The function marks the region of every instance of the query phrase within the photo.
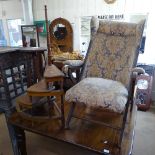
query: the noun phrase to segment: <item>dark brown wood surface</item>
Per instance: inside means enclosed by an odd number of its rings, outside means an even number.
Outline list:
[[[96,152],[103,153],[104,149],[109,150],[110,154],[111,155],[120,155],[120,153],[118,153],[118,149],[116,146],[116,144],[118,140],[117,131],[114,131],[114,130],[104,126],[95,124],[77,119],[72,119],[70,127],[70,129],[63,129],[61,128],[61,124],[59,120],[52,120],[36,121],[32,123],[31,121],[21,117],[19,113],[14,113],[9,120],[10,123],[23,129],[29,131],[43,135],[60,141],[70,143],[80,147],[84,147],[85,148]],[[129,155],[131,151],[132,147],[133,139],[134,128],[137,108],[134,104],[133,111],[130,113],[129,111],[125,130],[123,138],[122,146],[121,155]],[[76,113],[80,114],[83,117],[85,112],[88,119],[90,117],[103,119],[105,121],[109,123],[116,124],[119,126],[122,119],[123,118],[119,115],[112,113],[102,113],[101,111],[93,112],[87,109],[86,110],[84,106],[80,106],[76,108]],[[68,113],[69,107],[70,105],[67,103],[65,103],[65,115],[69,114]]]
[[[41,47],[15,47],[17,48],[13,47],[0,47],[0,54],[5,53],[18,51],[16,52],[32,52],[30,53],[35,52],[40,52],[45,51],[48,49]]]
[[[40,48],[42,47],[36,48],[25,48],[21,47],[17,48],[9,47],[0,47],[0,87],[1,91],[0,92],[3,95],[0,95],[0,109],[7,109],[8,111],[8,107],[12,107],[12,99],[13,99],[22,94],[25,92],[26,88],[35,83],[43,77],[43,66],[41,62],[42,60],[41,61],[42,56],[46,50],[45,48]]]
[[[46,79],[58,77],[64,77],[64,73],[58,69],[55,65],[50,65],[52,66],[47,66],[44,73],[44,78]]]

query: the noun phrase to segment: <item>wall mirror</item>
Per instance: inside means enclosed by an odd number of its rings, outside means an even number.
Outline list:
[[[35,25],[23,25],[22,27],[21,25],[22,39],[23,47],[38,47],[40,46],[39,42],[39,38],[37,26]]]
[[[51,44],[57,44],[61,51],[66,52],[72,52],[73,50],[73,30],[71,25],[69,21],[63,18],[57,18],[51,22],[49,28],[50,38]]]
[[[61,24],[58,24],[54,26],[53,31],[54,37],[59,40],[64,39],[65,39],[66,35],[67,35],[67,31],[65,25]]]

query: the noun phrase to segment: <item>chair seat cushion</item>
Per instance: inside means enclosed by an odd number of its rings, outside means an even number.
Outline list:
[[[65,99],[68,102],[74,102],[83,103],[90,107],[101,108],[107,109],[113,111],[113,112],[122,113],[125,108],[125,106],[127,102],[128,91],[127,90],[123,85],[122,83],[115,81],[107,79],[99,78],[85,78],[66,92]]]

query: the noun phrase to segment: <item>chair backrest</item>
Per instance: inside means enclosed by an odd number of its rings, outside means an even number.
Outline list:
[[[136,64],[137,58],[139,51],[139,45],[140,45],[143,32],[144,26],[145,21],[144,20],[137,23],[127,23],[123,22],[105,21],[100,21],[98,30],[96,34],[91,41],[90,44],[82,73],[81,79],[88,77],[100,77],[119,81],[125,85],[127,87],[129,83],[131,75],[131,70]]]

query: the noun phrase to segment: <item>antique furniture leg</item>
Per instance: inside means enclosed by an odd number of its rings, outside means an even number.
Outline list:
[[[66,127],[65,126],[65,122],[64,109],[64,95],[61,95],[61,114],[62,128]]]
[[[121,130],[119,142],[118,144],[120,145],[117,147],[121,148],[122,138],[123,140],[123,135],[124,131],[127,118],[128,111],[129,103],[127,103],[125,109],[123,117],[122,125]]]
[[[76,84],[79,80],[80,72],[80,68],[79,67],[73,68],[69,67],[68,70],[69,79],[71,80],[73,84]],[[72,74],[74,70],[76,73],[76,78],[72,77],[74,76]]]
[[[14,126],[13,128],[14,128],[16,135],[18,145],[17,143],[18,147],[19,150],[21,155],[27,155],[26,148],[26,140],[24,130],[20,128]]]
[[[74,112],[76,104],[77,103],[73,102],[72,103],[67,119],[66,124],[66,128],[69,129],[69,125]]]
[[[8,121],[9,113],[7,112],[5,112],[6,121],[9,132],[9,134],[11,139],[13,150],[14,155],[27,155],[26,148],[26,140],[24,130],[20,128],[10,124]]]
[[[129,105],[130,103],[130,112],[132,112],[133,107],[134,93],[132,93],[129,100],[130,101]],[[136,81],[135,83],[136,79],[132,78],[132,84],[131,91],[134,92],[135,88],[135,87]]]

